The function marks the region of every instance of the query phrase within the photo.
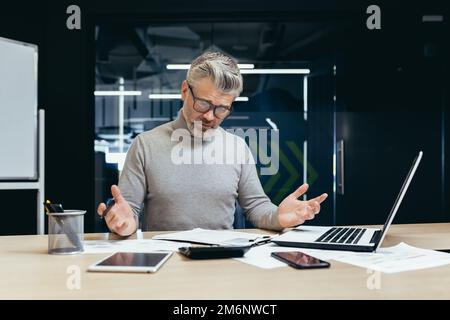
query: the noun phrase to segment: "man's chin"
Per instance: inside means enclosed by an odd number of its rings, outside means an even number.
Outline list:
[[[209,127],[211,128],[203,129],[202,129],[201,133],[199,136],[200,131],[196,131],[197,134],[193,134],[198,138],[200,138],[203,140],[208,140],[215,135],[216,131],[216,128]]]
[[[189,129],[191,133],[194,137],[201,138],[204,140],[209,138],[213,136],[215,134],[217,127],[214,127],[210,125],[206,125],[204,124],[200,121],[195,121],[190,124]]]

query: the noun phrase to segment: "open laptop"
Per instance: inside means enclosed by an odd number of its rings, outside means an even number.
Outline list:
[[[396,199],[389,215],[382,229],[355,227],[332,227],[310,226],[300,226],[279,236],[272,238],[272,242],[282,246],[309,248],[319,249],[370,252],[376,251],[380,247],[389,228],[396,214],[422,158],[423,153],[421,150],[416,157]]]

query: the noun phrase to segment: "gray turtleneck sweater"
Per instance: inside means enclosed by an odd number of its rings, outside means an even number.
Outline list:
[[[278,224],[277,208],[264,193],[253,163],[235,160],[252,158],[249,149],[243,140],[219,127],[209,140],[195,139],[192,135],[181,112],[175,120],[138,135],[133,142],[127,154],[125,164],[119,180],[119,187],[123,196],[128,201],[136,216],[144,209],[141,225],[142,230],[186,230],[198,227],[208,229],[233,229],[235,206],[237,200],[243,209],[248,220],[260,228],[279,230],[283,228]],[[234,161],[223,160],[220,164],[220,156],[209,162],[203,155],[220,155],[223,149],[224,158],[230,156],[230,150],[235,152]]]

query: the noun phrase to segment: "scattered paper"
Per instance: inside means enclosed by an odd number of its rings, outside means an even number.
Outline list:
[[[198,228],[196,229],[167,234],[158,235],[153,237],[154,240],[161,240],[184,241],[203,244],[224,245],[248,245],[260,240],[272,237],[268,235],[225,230],[209,230]]]
[[[380,249],[375,253],[355,253],[343,255],[336,257],[335,260],[365,268],[386,273],[392,273],[430,268],[450,264],[450,254],[441,252],[413,247],[402,242],[396,246]]]
[[[140,240],[94,240],[84,241],[84,253],[103,253],[126,252],[140,252],[169,251],[177,251],[180,247],[184,247],[192,245],[189,243],[177,242],[157,240],[142,239]]]
[[[272,244],[258,246],[251,249],[241,258],[234,259],[260,268],[269,269],[286,266],[288,265],[270,256],[272,252],[284,252],[300,251],[307,254],[322,260],[333,260],[369,269],[386,273],[392,273],[416,270],[435,267],[450,264],[450,254],[441,252],[413,247],[403,243],[397,245],[392,247],[379,249],[376,253],[362,253],[347,251],[324,250],[289,247],[283,247]]]

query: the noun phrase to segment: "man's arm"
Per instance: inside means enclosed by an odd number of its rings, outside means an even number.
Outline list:
[[[123,169],[120,176],[118,185],[122,195],[131,207],[137,218],[143,206],[143,204],[147,190],[147,186],[145,172],[145,158],[144,145],[139,134],[134,140],[127,153]]]
[[[243,209],[248,220],[257,227],[263,229],[282,230],[283,228],[278,221],[278,207],[272,203],[264,191],[256,171],[254,161],[246,161],[246,163],[241,165],[241,174],[238,187],[238,200],[240,205]],[[245,144],[245,147],[248,157],[252,157],[250,151]]]
[[[127,236],[135,232],[139,226],[139,214],[145,197],[146,189],[146,182],[144,171],[145,160],[144,155],[144,151],[139,135],[133,142],[127,154],[123,170],[119,180],[119,184],[120,188],[114,185],[110,188],[116,203],[111,209],[109,214],[106,217],[106,223],[111,231],[123,236]],[[102,216],[106,207],[102,202],[98,207],[98,214]]]

